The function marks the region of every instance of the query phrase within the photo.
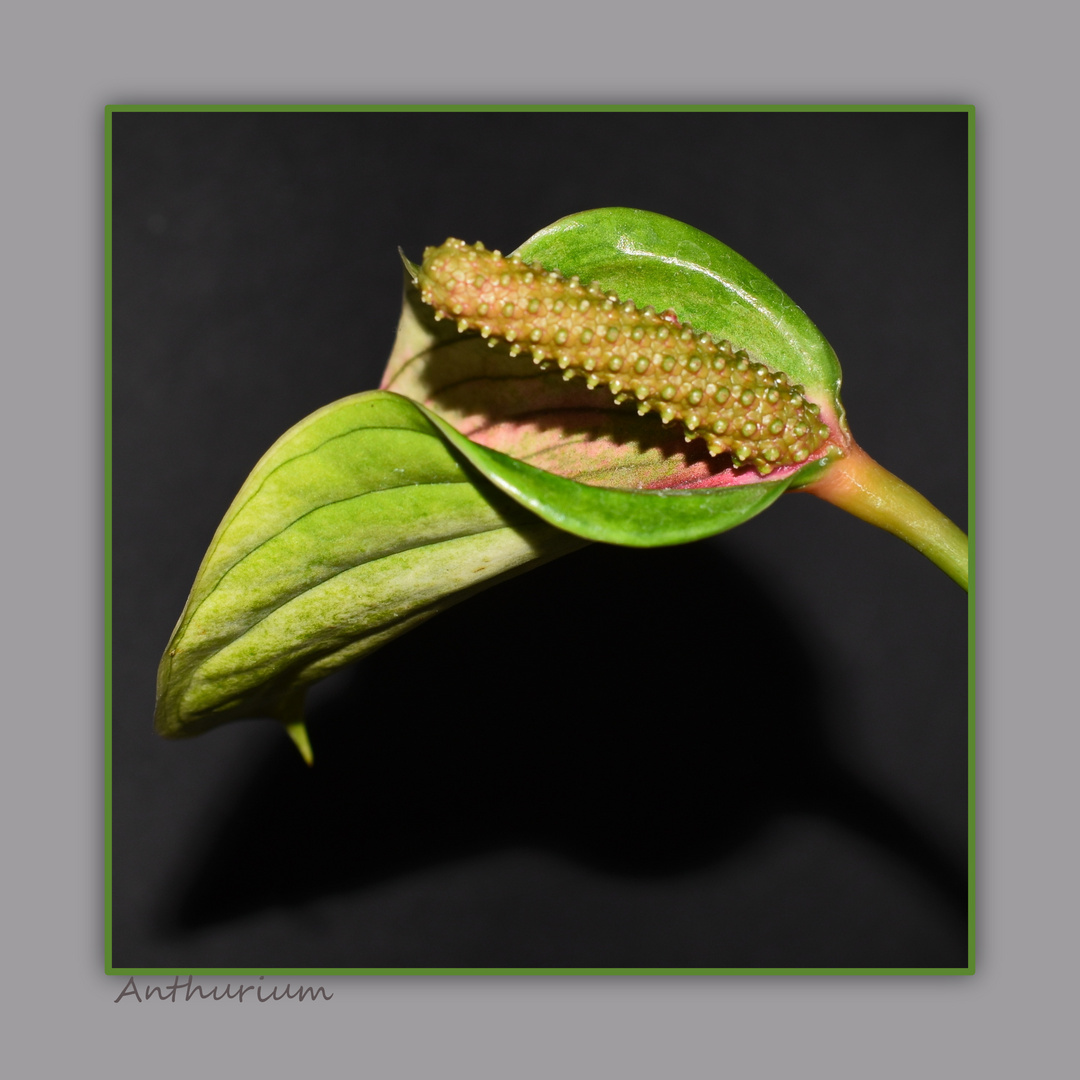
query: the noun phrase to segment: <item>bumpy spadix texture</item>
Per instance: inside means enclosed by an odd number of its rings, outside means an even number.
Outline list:
[[[753,465],[764,475],[778,466],[804,463],[829,437],[829,429],[819,420],[819,406],[804,399],[802,386],[792,386],[786,376],[750,359],[746,352],[681,324],[674,312],[656,313],[605,291],[534,264],[452,238],[442,246],[427,248],[416,278],[423,300],[435,309],[435,318],[456,318],[459,331],[476,330],[492,344],[501,339],[510,344],[513,355],[527,350],[542,368],[557,364],[567,378],[584,377],[590,389],[606,385],[619,402],[634,398],[640,415],[655,410],[665,424],[679,422],[688,438],[704,438],[711,454],[730,453],[736,465]]]

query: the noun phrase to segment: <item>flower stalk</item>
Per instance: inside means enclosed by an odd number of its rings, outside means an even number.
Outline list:
[[[811,493],[865,521],[896,535],[921,552],[967,591],[968,585],[968,540],[964,532],[920,494],[896,476],[881,466],[853,442],[844,455],[833,462],[819,479],[800,489]]]

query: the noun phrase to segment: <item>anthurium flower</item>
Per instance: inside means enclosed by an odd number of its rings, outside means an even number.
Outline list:
[[[240,715],[281,719],[310,761],[301,705],[308,685],[482,587],[592,539],[641,547],[684,542],[729,529],[762,511],[787,490],[807,490],[901,536],[967,587],[967,537],[923,498],[868,457],[854,442],[840,398],[841,372],[835,353],[808,317],[765,275],[719,241],[681,222],[643,211],[612,207],[561,219],[507,255],[453,239],[427,250],[420,264],[409,262],[402,318],[381,389],[328,405],[286,433],[255,468],[216,533],[159,672],[158,731],[169,736],[193,734]]]
[[[784,490],[808,490],[906,539],[967,587],[967,537],[915,492],[864,454],[852,437],[840,398],[841,371],[834,351],[812,322],[772,281],[731,249],[699,230],[656,214],[616,207],[567,217],[543,230],[507,257],[456,240],[429,250],[422,265],[407,264],[410,280],[397,341],[381,385],[421,403],[474,445],[456,442],[495,483],[553,522],[590,539],[611,540],[609,522],[571,523],[533,489],[549,482],[476,450],[487,447],[550,474],[605,489],[731,493],[699,504],[716,514],[725,502],[756,512]],[[752,487],[763,505],[743,502],[730,489]],[[618,543],[666,543],[642,530],[637,539],[621,534]],[[531,500],[516,485],[528,475]],[[663,507],[675,517],[671,499]]]

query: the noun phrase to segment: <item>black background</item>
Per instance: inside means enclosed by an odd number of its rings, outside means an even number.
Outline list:
[[[313,694],[310,724],[318,765],[307,771],[274,724],[241,723],[185,743],[158,740],[151,726],[156,665],[216,523],[257,458],[284,429],[323,403],[376,385],[392,341],[400,302],[399,243],[414,257],[451,234],[508,250],[559,216],[600,205],[631,205],[680,218],[724,240],[775,279],[819,324],[845,365],[844,400],[858,441],[964,527],[966,523],[966,114],[116,114],[113,119],[114,430],[113,962],[116,967],[966,966],[966,596],[905,544],[805,495],[794,495],[733,533],[688,547],[646,552],[593,547],[490,590],[397,641]]]

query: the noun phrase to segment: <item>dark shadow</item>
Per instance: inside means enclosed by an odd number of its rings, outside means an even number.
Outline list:
[[[719,863],[777,818],[792,810],[826,815],[901,860],[944,899],[955,914],[961,944],[967,904],[965,874],[897,808],[842,766],[829,749],[814,658],[768,588],[704,543],[675,549],[639,551],[594,546],[467,601],[360,663],[348,684],[312,710],[310,722],[316,767],[306,769],[284,736],[217,817],[219,826],[183,873],[178,909],[162,914],[166,934],[179,936],[260,910],[355,890],[441,863],[504,848],[540,848],[628,880],[692,872]]]

